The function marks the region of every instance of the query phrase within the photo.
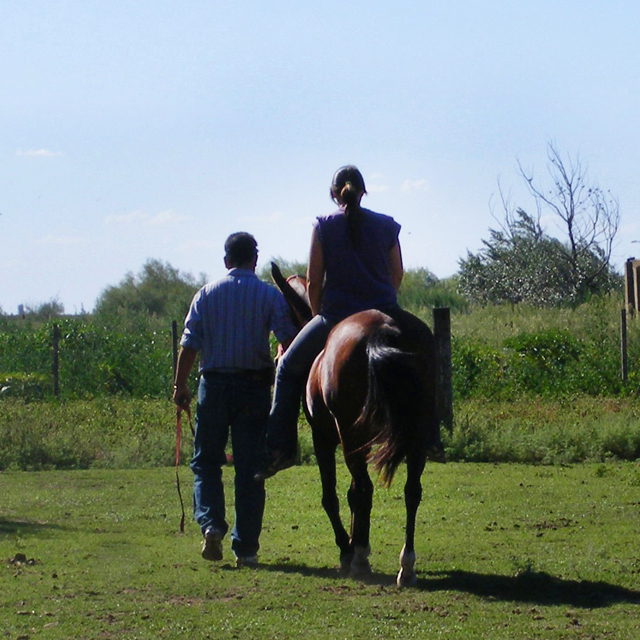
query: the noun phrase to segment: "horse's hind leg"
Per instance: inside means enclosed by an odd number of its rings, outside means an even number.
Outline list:
[[[414,545],[415,535],[415,528],[417,512],[422,496],[421,475],[425,465],[424,456],[410,456],[407,462],[407,478],[404,489],[406,510],[406,522],[405,541],[400,556],[400,570],[397,576],[396,582],[399,587],[414,586],[418,580],[415,570],[415,549]]]
[[[347,456],[347,464],[352,475],[352,482],[348,494],[348,499],[352,515],[351,528],[351,543],[354,554],[351,564],[350,575],[355,578],[370,575],[371,569],[368,558],[370,553],[369,537],[370,533],[370,516],[372,507],[373,485],[370,479],[367,468],[366,453],[360,451]]]
[[[353,553],[350,543],[349,536],[344,527],[339,512],[339,502],[336,490],[336,467],[335,452],[338,445],[328,442],[314,434],[314,449],[321,477],[322,495],[322,505],[329,519],[335,534],[335,541],[340,550],[341,571],[348,571],[353,557]]]

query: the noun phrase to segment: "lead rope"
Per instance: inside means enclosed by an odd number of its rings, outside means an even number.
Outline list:
[[[181,414],[183,410],[187,415],[192,435],[194,435],[194,432],[190,409],[188,406],[185,408],[177,407],[176,412],[176,438],[174,462],[176,481],[176,486],[179,498],[181,510],[181,516],[179,528],[180,532],[184,534],[185,524],[185,512],[183,499],[181,490],[179,474],[180,453],[181,441]]]

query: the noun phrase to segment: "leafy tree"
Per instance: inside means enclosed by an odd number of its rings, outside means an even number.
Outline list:
[[[483,240],[484,247],[476,254],[469,253],[460,263],[460,291],[472,300],[484,303],[505,301],[515,303],[524,301],[539,306],[581,303],[594,294],[605,293],[620,285],[620,277],[610,264],[613,242],[619,225],[619,206],[614,196],[589,183],[586,171],[580,161],[564,161],[553,144],[548,144],[548,171],[553,184],[552,189],[544,189],[536,184],[532,172],[527,172],[519,162],[519,173],[525,182],[537,212],[535,217],[520,207],[513,208],[500,187],[500,195],[505,217],[500,229],[489,229],[489,240]],[[557,223],[561,239],[548,235],[541,225],[543,212],[550,212]]]
[[[452,278],[441,280],[426,268],[416,268],[405,270],[400,290],[398,296],[398,302],[404,308],[418,314],[422,310],[440,307],[448,307],[453,310],[464,310],[468,305],[467,301],[458,293],[457,278]]]
[[[145,314],[146,315],[179,320],[185,316],[194,293],[207,282],[204,273],[197,279],[189,273],[183,273],[169,264],[155,259],[149,259],[143,266],[139,274],[127,273],[119,285],[107,287],[100,295],[96,303],[95,314],[98,318]]]
[[[24,310],[26,315],[39,320],[45,320],[61,316],[64,314],[64,304],[56,297],[48,301],[35,305],[26,305]]]

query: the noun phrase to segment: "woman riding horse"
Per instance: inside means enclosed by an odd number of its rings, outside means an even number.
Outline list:
[[[332,214],[318,217],[314,223],[307,276],[309,300],[313,317],[302,329],[280,361],[277,369],[274,393],[267,431],[267,452],[265,464],[255,478],[264,479],[294,464],[297,446],[297,422],[300,409],[300,402],[309,371],[316,357],[324,347],[328,334],[335,325],[352,314],[369,309],[376,309],[396,320],[409,315],[400,308],[397,301],[397,295],[403,276],[402,256],[398,237],[401,226],[390,217],[361,207],[361,198],[367,193],[363,176],[355,166],[349,165],[337,170],[333,177],[330,194],[339,209]],[[429,457],[437,460],[444,456],[439,436],[436,432],[429,444]]]

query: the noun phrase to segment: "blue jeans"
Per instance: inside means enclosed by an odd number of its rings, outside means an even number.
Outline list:
[[[336,323],[331,321],[320,315],[316,315],[297,335],[279,362],[276,374],[274,392],[267,430],[267,455],[277,451],[289,456],[295,454],[297,445],[297,423],[300,410],[300,403],[310,369],[316,357],[324,347],[329,333]]]
[[[194,516],[203,533],[209,526],[218,529],[224,536],[229,528],[225,518],[225,499],[222,478],[222,467],[226,462],[225,449],[230,431],[235,470],[235,515],[234,526],[231,534],[232,548],[236,556],[250,556],[258,552],[265,500],[264,483],[256,482],[253,476],[259,469],[263,454],[265,430],[270,404],[270,382],[266,380],[255,380],[230,374],[204,374],[200,377],[195,425],[194,452],[190,467],[194,475],[193,496]]]

